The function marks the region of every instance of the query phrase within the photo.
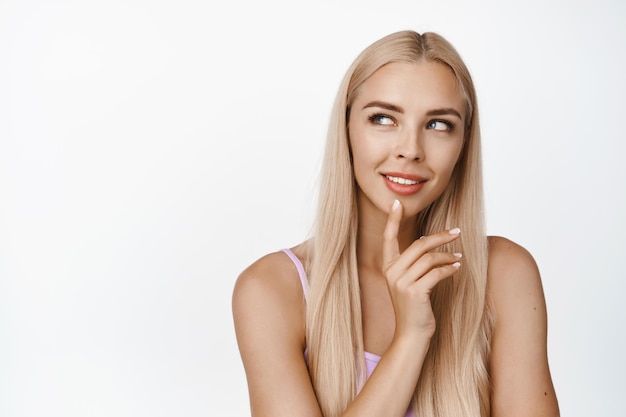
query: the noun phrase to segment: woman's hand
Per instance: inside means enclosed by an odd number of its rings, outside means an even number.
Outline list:
[[[461,254],[455,254],[443,252],[431,252],[435,249],[458,238],[461,230],[457,228],[423,237],[413,242],[402,254],[399,250],[398,235],[403,209],[399,201],[395,200],[388,217],[383,239],[383,273],[386,278],[394,309],[396,321],[395,339],[406,335],[413,337],[431,337],[435,331],[436,325],[430,300],[432,289],[442,280],[449,277],[459,269]]]

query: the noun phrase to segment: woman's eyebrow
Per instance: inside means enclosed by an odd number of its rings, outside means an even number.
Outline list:
[[[440,109],[434,109],[427,112],[428,117],[429,116],[450,115],[452,115],[457,117],[461,120],[463,120],[460,114],[456,109],[452,108],[442,108]]]
[[[404,113],[404,111],[402,107],[389,103],[381,101],[372,101],[365,105],[363,108],[364,109],[372,107],[377,107],[391,111],[399,113]]]
[[[382,101],[377,101],[370,102],[363,106],[363,109],[374,107],[376,107],[395,112],[403,114],[405,109],[397,105]],[[429,116],[433,116],[450,115],[455,116],[462,120],[462,116],[456,109],[452,108],[443,108],[439,109],[435,109],[431,110],[426,113]]]

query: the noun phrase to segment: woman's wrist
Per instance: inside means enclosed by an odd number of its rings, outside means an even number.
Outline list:
[[[397,332],[392,340],[390,348],[402,352],[406,352],[413,356],[417,352],[423,352],[425,355],[430,345],[431,335],[423,332],[414,332],[411,334]]]

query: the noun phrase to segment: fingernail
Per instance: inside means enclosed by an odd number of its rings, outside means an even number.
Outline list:
[[[461,231],[460,228],[456,227],[458,228],[456,228],[449,230],[449,233],[453,235],[457,235],[460,234]]]
[[[392,211],[394,211],[395,212],[398,208],[400,204],[399,200],[395,199],[397,200],[394,200],[392,207]]]
[[[455,268],[459,268],[461,264],[460,262],[456,262],[451,265]]]
[[[462,253],[454,253],[454,256],[457,258],[462,258]]]
[[[423,239],[425,236],[424,237],[423,235],[419,237],[419,239]]]

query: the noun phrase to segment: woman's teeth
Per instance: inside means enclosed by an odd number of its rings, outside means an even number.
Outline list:
[[[396,177],[385,175],[386,178],[395,183],[397,183],[403,185],[414,185],[418,183],[418,181],[411,180],[399,177]]]

